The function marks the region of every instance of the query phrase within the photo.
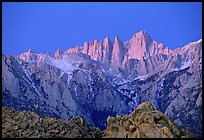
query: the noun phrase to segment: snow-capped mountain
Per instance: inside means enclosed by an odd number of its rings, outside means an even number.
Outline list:
[[[67,119],[76,116],[82,116],[90,123],[102,129],[106,128],[106,120],[108,116],[124,115],[132,112],[138,104],[145,101],[149,101],[159,110],[166,114],[174,123],[180,127],[187,127],[199,136],[202,135],[202,45],[202,39],[188,44],[183,47],[172,50],[153,40],[144,30],[134,34],[129,41],[123,42],[119,37],[115,37],[113,42],[107,37],[102,41],[94,40],[90,42],[85,42],[83,47],[79,46],[69,49],[65,51],[57,50],[54,56],[44,53],[38,54],[30,50],[18,56],[2,56],[2,105],[21,110],[32,110],[43,116],[48,115],[53,117]]]

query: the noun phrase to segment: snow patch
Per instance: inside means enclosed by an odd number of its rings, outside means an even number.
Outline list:
[[[60,71],[60,77],[58,78],[61,78],[63,76],[64,72],[65,71]]]
[[[202,42],[202,39],[201,39],[196,42],[198,43]]]
[[[149,74],[145,75],[140,75],[142,76],[138,75],[138,77],[133,80],[136,80],[138,79],[143,80],[148,77]]]
[[[202,63],[202,56],[199,61],[199,63]]]
[[[192,66],[190,65],[194,62],[188,61],[184,62],[181,62],[181,66],[182,67],[178,68],[171,69],[171,71],[177,71],[185,69],[190,66]]]
[[[182,70],[190,66],[192,63],[191,61],[186,61],[188,62],[182,62],[181,65],[180,70]]]
[[[38,96],[41,96],[41,94],[36,87],[34,83],[30,77],[26,69],[23,67],[23,70],[29,81],[28,81],[25,79],[30,85],[31,83],[31,85],[34,89]]]
[[[65,59],[58,58],[48,57],[46,61],[47,64],[51,65],[60,69],[66,73],[69,74],[73,73],[73,72],[76,68],[72,63]]]
[[[197,44],[198,44],[202,42],[202,39],[199,40],[194,42],[191,42]]]
[[[21,66],[22,62],[22,61],[18,59],[17,58],[17,61]]]
[[[73,74],[68,74],[67,83],[68,86],[73,76]]]

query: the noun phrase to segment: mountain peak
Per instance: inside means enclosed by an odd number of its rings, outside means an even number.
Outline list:
[[[123,44],[122,40],[118,37],[120,36],[116,36],[114,40],[115,43],[118,42],[116,43]]]
[[[57,57],[62,54],[62,51],[58,48],[54,55],[54,57]]]
[[[149,36],[146,31],[142,30],[140,30],[140,31],[135,33],[132,38],[138,38],[145,37],[149,37]]]
[[[35,53],[30,49],[26,52],[28,52],[28,54]]]
[[[93,40],[89,43],[93,45],[98,43],[99,41],[96,39]]]
[[[109,37],[105,37],[107,38],[104,38],[103,42],[104,46],[106,44],[110,44],[108,45],[112,44],[111,39],[110,41]]]
[[[202,38],[196,41],[190,42],[189,41],[188,45],[191,44],[198,44],[202,42]]]
[[[114,40],[117,41],[115,40],[120,40],[119,36],[116,36]]]
[[[109,37],[105,37],[104,40],[104,42],[109,42],[110,41]]]
[[[146,34],[148,33],[144,30],[140,30],[139,33],[142,34]]]
[[[196,41],[197,44],[202,42],[202,37],[200,40]]]

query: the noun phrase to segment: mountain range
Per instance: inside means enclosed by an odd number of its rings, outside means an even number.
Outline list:
[[[124,42],[117,36],[113,42],[107,37],[102,41],[94,40],[90,42],[85,42],[83,46],[77,46],[64,51],[59,49],[52,55],[45,53],[36,53],[29,49],[28,51],[16,56],[2,55],[2,105],[17,110],[28,110],[36,112],[42,116],[48,116],[65,119],[81,116],[89,123],[103,130],[106,128],[106,121],[108,116],[127,115],[131,113],[140,103],[147,101],[151,102],[156,109],[159,110],[167,116],[180,128],[187,128],[196,134],[197,137],[202,137],[202,39],[188,44],[182,47],[172,50],[151,38],[146,31],[141,30],[133,35],[131,39]]]

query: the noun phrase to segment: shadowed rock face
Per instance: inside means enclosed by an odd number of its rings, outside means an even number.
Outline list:
[[[120,138],[171,138],[191,138],[195,137],[195,135],[189,131],[184,129],[183,130],[177,129],[179,128],[167,118],[164,114],[159,111],[154,109],[154,108],[150,102],[143,102],[142,104],[138,105],[138,106],[130,115],[126,116],[122,116],[110,117],[110,115],[107,119],[107,127],[103,134],[103,137]]]
[[[64,120],[52,118],[47,116],[43,118],[37,115],[36,113],[28,111],[24,111],[18,112],[14,110],[3,107],[2,110],[2,137],[5,138],[102,138],[116,138],[114,137],[121,138],[191,138],[195,137],[193,133],[185,129],[180,130],[162,113],[154,108],[150,102],[143,102],[128,116],[124,116],[108,117],[107,122],[107,126],[106,130],[102,132],[97,128],[92,127],[81,117],[76,117],[69,120]]]

